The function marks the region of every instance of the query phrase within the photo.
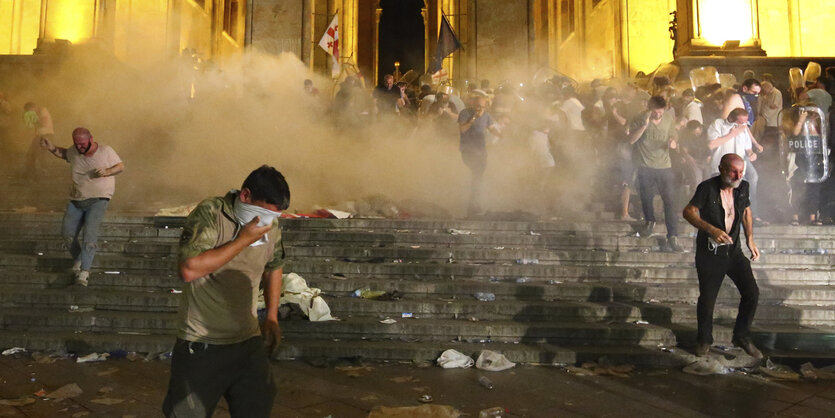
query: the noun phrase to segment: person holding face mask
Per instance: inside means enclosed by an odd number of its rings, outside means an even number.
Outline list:
[[[162,409],[166,417],[207,417],[212,415],[221,397],[226,399],[231,417],[269,417],[276,391],[268,355],[280,342],[281,332],[278,322],[278,311],[282,282],[284,251],[277,219],[289,205],[290,191],[284,176],[275,168],[264,165],[250,173],[239,190],[203,200],[187,217],[180,240],[179,251],[179,274],[184,283],[180,305],[177,338],[172,354],[170,381]],[[257,315],[256,307],[260,287],[263,287],[267,311],[262,331]]]
[[[108,205],[115,191],[115,176],[124,171],[124,163],[111,147],[95,142],[89,130],[83,127],[79,127],[72,131],[73,146],[68,148],[56,147],[47,137],[41,137],[40,145],[56,157],[64,160],[70,163],[73,185],[70,198],[62,223],[62,237],[74,261],[72,269],[76,284],[87,286],[91,267],[97,248],[98,230]],[[78,236],[83,227],[83,247]]]

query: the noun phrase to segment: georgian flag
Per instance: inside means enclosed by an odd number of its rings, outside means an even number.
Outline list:
[[[340,73],[339,50],[338,14],[336,14],[319,43],[319,46],[325,50],[332,57],[332,76],[336,77]]]

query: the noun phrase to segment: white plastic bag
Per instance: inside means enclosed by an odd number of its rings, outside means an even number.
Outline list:
[[[445,350],[436,361],[439,366],[443,368],[468,368],[473,366],[474,362],[472,358],[461,353],[453,349]]]
[[[503,354],[489,350],[483,350],[480,354],[475,364],[476,368],[491,371],[502,371],[514,367],[516,364],[508,360]]]

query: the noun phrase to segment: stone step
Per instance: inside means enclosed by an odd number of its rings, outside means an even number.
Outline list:
[[[149,270],[168,271],[175,272],[177,265],[177,257],[173,255],[160,256],[144,255],[135,255],[129,256],[121,254],[117,255],[104,253],[95,257],[92,268],[109,271]],[[0,250],[0,265],[9,268],[22,268],[26,267],[41,270],[54,271],[70,268],[74,264],[66,252],[60,252],[40,253],[43,255],[11,254]]]
[[[177,312],[181,295],[168,292],[148,292],[108,290],[104,291],[76,286],[72,286],[61,289],[38,289],[34,292],[32,288],[27,287],[3,285],[0,289],[0,306],[5,307],[69,310],[71,306],[76,306],[101,310],[155,312]]]
[[[482,262],[486,261],[511,262],[527,259],[549,264],[566,263],[592,263],[602,265],[666,265],[677,264],[689,266],[694,265],[694,254],[688,253],[626,251],[553,250],[537,249],[494,248],[488,249],[454,248],[441,248],[431,247],[423,248],[401,247],[369,248],[320,245],[322,246],[298,246],[288,243],[284,246],[288,258],[315,260],[319,259],[386,260],[408,260],[412,262],[432,261],[439,262]],[[835,261],[835,255],[773,254],[762,254],[756,264],[778,267],[818,266],[830,267]]]
[[[125,290],[142,291],[167,291],[180,288],[183,282],[174,271],[161,272],[152,270],[148,271],[137,270],[129,271],[95,271],[91,272],[89,280],[91,289]],[[57,272],[51,271],[32,271],[32,269],[24,269],[2,268],[0,272],[0,285],[10,285],[25,286],[33,288],[64,288],[74,283],[74,278],[70,272],[66,271]]]
[[[758,285],[760,292],[759,305],[777,305],[781,304],[816,307],[830,307],[835,305],[835,289],[831,286],[819,286],[811,285],[784,287],[764,284],[761,281]],[[631,285],[613,286],[612,290],[615,300],[634,301],[653,303],[659,302],[664,303],[695,303],[699,295],[698,286],[696,282],[689,284],[673,284]],[[718,301],[739,301],[739,292],[728,278],[723,283],[718,296]]]
[[[835,327],[827,326],[779,325],[771,325],[764,327],[753,325],[751,331],[751,337],[757,346],[762,349],[764,353],[774,352],[787,357],[791,352],[809,354],[815,353],[819,356],[832,358],[835,347]],[[668,326],[675,334],[679,345],[686,346],[695,346],[697,329],[696,323],[689,324],[675,324]],[[734,326],[730,325],[714,325],[713,331],[714,343],[730,346]]]
[[[115,240],[111,239],[102,239],[98,241],[97,254],[122,254],[130,256],[161,256],[176,255],[177,243],[173,238],[168,240],[158,241],[154,240],[122,239]],[[0,239],[0,253],[23,255],[38,255],[42,253],[52,256],[62,254],[66,254],[65,245],[62,239],[54,237],[49,239]]]
[[[426,232],[430,231],[448,233],[452,229],[477,233],[482,231],[493,232],[501,231],[522,233],[569,232],[601,232],[618,234],[633,233],[642,224],[617,221],[602,221],[598,220],[579,222],[570,220],[547,222],[515,222],[464,220],[408,220],[353,218],[340,220],[334,219],[282,219],[282,228],[287,231],[306,230],[354,230],[376,232]],[[756,228],[756,234],[809,237],[820,236],[829,236],[835,238],[835,226],[806,226],[771,225]],[[653,231],[658,234],[667,234],[664,225],[661,221]],[[693,229],[689,226],[681,231],[688,233]],[[679,225],[688,225],[682,220]]]
[[[99,239],[103,240],[124,239],[135,239],[154,238],[171,239],[174,243],[179,239],[181,232],[181,228],[157,228],[152,225],[134,224],[121,224],[111,223],[102,225],[99,229]],[[27,239],[55,238],[61,236],[61,227],[59,223],[44,224],[42,223],[16,223],[0,225],[0,236],[26,240]]]
[[[504,280],[524,278],[528,281],[536,283],[546,283],[552,280],[584,282],[592,281],[606,283],[614,281],[625,283],[696,283],[697,275],[695,268],[675,266],[667,267],[636,267],[585,265],[520,265],[507,263],[501,264],[469,264],[383,263],[358,263],[334,261],[327,262],[305,260],[288,260],[284,270],[296,272],[304,277],[340,274],[346,277],[370,276],[395,280],[408,279],[418,280],[432,278],[455,279]],[[774,285],[835,285],[835,274],[830,268],[768,269],[760,268],[755,262],[754,273],[759,283]]]
[[[635,249],[658,251],[666,240],[662,235],[644,238],[633,236],[601,235],[592,236],[548,235],[491,234],[487,235],[458,235],[426,234],[406,232],[396,233],[326,231],[285,231],[282,236],[285,241],[294,246],[336,245],[365,247],[420,246],[459,248],[534,248],[551,250],[580,248],[616,251],[627,251]],[[822,238],[773,236],[765,236],[758,234],[756,242],[759,250],[769,252],[816,250],[828,253],[835,249],[835,239],[827,237]],[[679,242],[684,249],[692,251],[696,239],[691,237],[680,237]]]

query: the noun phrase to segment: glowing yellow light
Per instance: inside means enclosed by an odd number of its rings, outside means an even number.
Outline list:
[[[64,1],[50,1],[48,5],[45,28],[45,37],[49,39],[66,39],[73,43],[89,39],[93,34],[95,6],[95,1],[66,0]]]
[[[710,44],[720,46],[727,40],[738,40],[743,44],[749,42],[753,37],[751,7],[750,0],[698,0],[698,12],[701,37]]]

